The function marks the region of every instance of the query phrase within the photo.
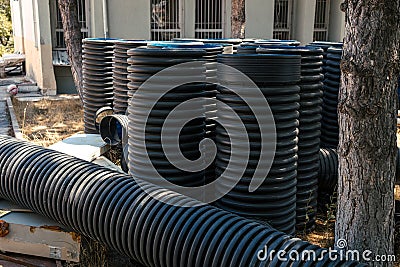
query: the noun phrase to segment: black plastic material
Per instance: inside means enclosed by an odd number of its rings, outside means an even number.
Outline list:
[[[291,261],[278,262],[278,253],[273,253],[263,261],[257,258],[264,255],[261,251],[267,248],[267,252],[285,250],[287,255],[293,255],[292,251],[296,250],[299,255],[306,250],[314,250],[318,256],[327,251],[319,247],[289,236],[275,230],[268,225],[260,224],[207,205],[183,208],[178,205],[188,204],[199,205],[198,201],[141,181],[140,185],[131,177],[83,160],[8,137],[0,136],[0,197],[11,201],[62,224],[68,230],[72,230],[98,241],[115,250],[146,266],[166,266],[185,267],[218,266],[223,267],[274,266],[279,262],[280,266],[299,266]],[[327,256],[317,263],[323,266],[367,266],[354,262],[343,263],[339,260],[331,261]],[[301,262],[302,266],[314,266],[316,262],[310,260]],[[144,188],[160,198],[158,200],[149,196]],[[167,201],[171,204],[166,204],[160,200]]]
[[[129,169],[131,174],[144,180],[155,182],[155,178],[148,169],[153,168],[165,179],[180,186],[199,186],[205,184],[205,171],[187,172],[177,168],[166,158],[163,145],[161,141],[161,132],[166,129],[164,123],[169,113],[178,105],[193,98],[206,96],[206,88],[205,83],[191,83],[180,86],[166,93],[157,103],[153,103],[151,88],[162,88],[171,81],[175,79],[172,75],[183,77],[188,81],[198,81],[202,78],[206,82],[206,68],[204,63],[200,62],[207,54],[205,49],[188,47],[182,48],[167,47],[143,48],[132,49],[128,51],[129,58],[128,77],[131,81],[128,86],[133,94],[128,107],[129,119]],[[187,159],[196,160],[200,155],[199,144],[206,134],[205,112],[204,117],[193,120],[184,127],[180,134],[180,147],[177,147]],[[150,89],[137,91],[146,79],[141,80],[141,77],[149,77],[166,68],[182,63],[192,62],[197,65],[187,70],[183,69],[171,75],[155,78]],[[144,136],[139,130],[142,125],[146,125],[146,132]],[[152,105],[154,105],[149,116],[144,116]],[[163,136],[171,141],[176,136]],[[146,159],[148,155],[150,162]]]
[[[324,86],[323,107],[321,133],[321,147],[326,148],[330,148],[337,149],[339,142],[339,130],[338,117],[337,110],[341,76],[340,73],[340,66],[342,49],[335,47],[330,47],[327,51],[327,60],[325,66],[326,73],[325,74]]]
[[[127,86],[129,82],[127,69],[128,65],[127,61],[129,57],[127,54],[127,50],[134,48],[147,45],[148,41],[140,40],[120,40],[115,42],[114,48],[113,69],[113,85],[114,93],[113,108],[115,114],[121,114],[125,115],[128,105],[128,98],[129,100],[128,92],[129,90]]]
[[[92,134],[97,134],[99,129],[96,124],[96,112],[103,107],[112,107],[113,101],[113,53],[115,39],[88,38],[83,40],[83,88],[84,125],[85,133]]]
[[[218,61],[239,70],[251,78],[259,87],[265,97],[268,101],[274,117],[277,137],[276,154],[271,170],[260,188],[253,192],[249,192],[248,186],[257,166],[260,155],[260,147],[261,135],[257,119],[243,100],[228,89],[221,86],[218,87],[217,99],[231,107],[240,117],[245,125],[250,143],[250,158],[245,172],[240,181],[232,191],[216,202],[216,206],[242,216],[269,223],[278,229],[287,233],[293,234],[295,230],[296,216],[296,179],[298,128],[300,89],[296,84],[300,81],[300,67],[301,59],[300,55],[286,55],[280,54],[274,55],[238,54],[236,55],[225,55],[219,56]],[[217,145],[218,149],[216,167],[217,177],[223,173],[231,157],[231,142],[229,137],[222,126],[217,126]],[[242,81],[225,70],[219,70],[218,74],[221,81],[240,85]],[[228,123],[233,119],[223,109],[219,109],[217,115],[222,123]],[[217,190],[221,191],[225,189],[224,181],[234,179],[225,175],[220,180]],[[235,156],[242,156],[245,162],[246,151]],[[249,88],[242,88],[244,92]],[[251,108],[264,108],[260,106]],[[261,106],[264,102],[260,101]]]
[[[296,220],[296,227],[298,231],[312,230],[315,225],[317,204],[318,165],[319,166],[318,156],[320,145],[322,98],[323,77],[322,72],[323,49],[309,46],[302,47],[286,46],[280,46],[271,46],[257,49],[257,53],[268,54],[276,54],[301,55],[301,80],[298,84],[300,88],[300,97],[298,145],[297,179]]]

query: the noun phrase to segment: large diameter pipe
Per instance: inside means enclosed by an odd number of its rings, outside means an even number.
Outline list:
[[[300,254],[307,250],[313,250],[319,259],[320,266],[367,266],[354,262],[348,262],[339,260],[331,261],[326,250],[281,233],[266,225],[262,225],[207,205],[192,207],[181,207],[182,204],[201,204],[197,201],[145,182],[138,183],[131,177],[70,156],[9,137],[0,136],[0,198],[4,198],[45,216],[124,254],[146,266],[172,266],[176,267],[209,266],[227,267],[274,266],[314,266],[316,262],[292,258],[282,263],[277,253],[270,252],[282,250],[289,256],[292,250]],[[150,196],[146,191],[154,194],[159,200]]]

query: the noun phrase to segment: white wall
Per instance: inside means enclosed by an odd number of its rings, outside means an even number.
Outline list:
[[[340,10],[340,6],[343,1],[344,0],[331,0],[330,17],[329,26],[328,37],[329,41],[339,42],[343,41],[345,30],[345,13]]]
[[[16,50],[25,54],[26,58],[26,73],[28,77],[36,81],[43,93],[51,95],[56,93],[56,84],[52,61],[52,46],[50,20],[50,13],[49,0],[18,0],[16,1],[11,1],[12,6],[13,26],[15,30],[14,36],[15,40],[15,46]]]
[[[316,0],[296,0],[294,6],[293,27],[293,31],[292,38],[298,40],[303,44],[307,44],[313,41],[313,35],[315,15]]]
[[[109,32],[111,38],[136,39],[150,39],[150,0],[108,0],[108,10]],[[101,21],[98,16],[95,21]]]
[[[245,0],[246,10],[246,25],[245,34],[246,38],[262,38],[269,39],[273,37],[274,8],[274,0]]]

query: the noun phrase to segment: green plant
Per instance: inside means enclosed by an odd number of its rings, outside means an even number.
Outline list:
[[[328,225],[329,221],[334,220],[336,219],[337,201],[337,190],[335,190],[333,194],[330,197],[330,203],[327,203],[326,206],[327,211],[326,212],[326,218],[324,224],[324,225]]]
[[[0,28],[0,56],[1,56],[6,53],[13,53],[14,49],[13,35],[13,31],[11,19],[11,15],[10,2],[7,0],[0,0],[0,25],[2,25]]]

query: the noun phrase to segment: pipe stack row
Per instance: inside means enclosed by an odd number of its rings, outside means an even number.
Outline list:
[[[129,90],[128,85],[129,82],[127,69],[129,65],[127,61],[129,57],[126,52],[130,49],[136,48],[140,46],[146,46],[148,42],[147,41],[131,40],[120,40],[115,42],[114,48],[113,67],[113,89],[114,87],[113,96],[113,109],[115,114],[125,114],[128,107],[128,102],[129,98],[128,93]]]
[[[195,172],[187,172],[176,167],[167,156],[166,148],[170,147],[174,151],[172,157],[181,152],[188,160],[195,160],[200,157],[199,143],[205,138],[205,118],[196,118],[184,125],[181,131],[176,133],[175,129],[180,129],[181,116],[189,113],[204,114],[204,103],[200,106],[188,106],[181,109],[169,121],[173,123],[168,126],[164,125],[170,112],[183,103],[193,98],[205,96],[204,82],[206,69],[201,60],[207,53],[201,49],[178,49],[144,48],[129,49],[128,69],[130,82],[128,86],[133,93],[129,105],[129,127],[128,131],[129,141],[129,166],[130,174],[141,179],[155,183],[163,178],[170,182],[180,186],[200,186],[204,184],[204,170]],[[186,62],[194,62],[190,68],[174,70],[168,69],[169,67]],[[180,83],[176,88],[174,81],[188,81],[188,85]],[[149,81],[149,86],[145,84],[148,79],[156,73],[159,73]],[[193,83],[193,81],[203,81],[203,83]],[[154,174],[162,176],[158,177]]]
[[[341,73],[340,65],[342,53],[342,48],[332,47],[328,49],[325,78],[324,82],[323,111],[322,125],[321,146],[327,148],[332,148],[337,149],[339,142],[339,134],[338,111],[337,112],[338,104],[338,100],[340,87]]]
[[[322,68],[323,50],[319,48],[309,47],[276,46],[272,47],[259,48],[256,52],[266,54],[292,54],[301,56],[301,79],[298,84],[300,88],[299,131],[297,174],[297,203],[296,201],[297,219],[296,227],[298,231],[311,230],[315,224],[317,210],[318,174],[319,163],[318,160],[320,146],[322,98],[323,81]]]
[[[216,103],[217,85],[218,81],[217,72],[217,56],[224,53],[224,48],[222,44],[204,44],[197,42],[156,42],[148,45],[149,48],[153,48],[176,49],[203,49],[206,53],[202,59],[204,61],[205,71],[205,76],[206,78],[204,86],[206,101],[204,106],[205,126],[205,138],[209,138],[215,142],[216,118],[217,107]],[[215,178],[215,159],[205,171],[205,183],[212,182]]]
[[[96,122],[97,112],[104,107],[112,107],[113,103],[113,54],[115,40],[111,39],[106,39],[88,38],[83,40],[83,59],[82,63],[83,75],[83,96],[84,118],[84,131],[88,134],[97,134],[99,130]]]
[[[270,106],[275,124],[260,124],[259,120],[264,119],[256,116],[250,109],[258,110],[267,108],[261,99],[255,105],[250,107],[237,95],[228,88],[219,85],[218,100],[227,105],[238,115],[245,125],[250,145],[250,156],[245,172],[236,186],[215,204],[219,207],[239,215],[270,223],[279,230],[294,235],[296,220],[296,200],[298,135],[300,88],[296,85],[300,80],[300,69],[301,57],[297,55],[276,55],[238,54],[236,55],[223,55],[218,58],[218,62],[234,68],[245,74],[257,84],[260,89],[248,88],[240,88],[239,92],[248,93],[252,99],[250,90],[261,90],[263,96],[267,99]],[[217,191],[223,192],[225,185],[224,181],[233,180],[235,176],[223,174],[229,163],[233,170],[240,169],[241,163],[247,161],[245,141],[242,149],[231,153],[231,147],[238,145],[230,141],[232,137],[220,126],[217,129],[217,176],[222,175],[217,186]],[[261,148],[262,140],[269,137],[276,127],[276,152],[269,174],[265,177],[258,177],[254,179],[264,179],[262,184],[255,192],[249,192],[249,185],[255,171],[260,168],[258,164],[262,154]],[[240,87],[243,82],[242,78],[225,69],[218,72],[221,83]],[[222,125],[229,125],[235,118],[224,108],[218,108],[217,114]],[[243,158],[235,162],[231,162],[231,157],[239,157]],[[235,130],[239,133],[239,129]]]

